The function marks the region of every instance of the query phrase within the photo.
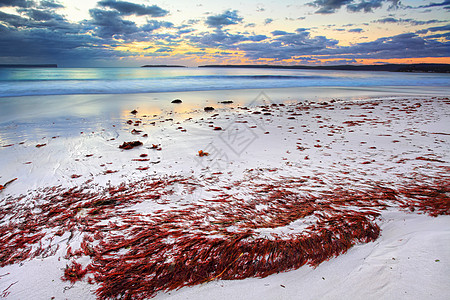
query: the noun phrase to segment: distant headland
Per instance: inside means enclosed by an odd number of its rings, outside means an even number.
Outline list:
[[[165,67],[163,68],[172,67],[179,67],[183,68],[187,66],[179,65],[144,65],[140,67],[147,68],[152,68]]]
[[[57,68],[57,64],[0,64],[0,68]]]
[[[348,65],[314,66],[296,65],[292,66],[274,65],[204,65],[198,67],[202,67],[227,68],[259,68],[282,69],[298,69],[333,70],[365,71],[378,71],[401,72],[415,72],[438,73],[450,73],[450,64],[384,64],[382,65]]]

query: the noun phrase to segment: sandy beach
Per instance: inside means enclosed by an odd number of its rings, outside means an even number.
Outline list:
[[[450,100],[443,96],[386,95],[362,97],[355,91],[353,98],[340,96],[316,99],[308,95],[287,97],[264,92],[245,91],[240,98],[229,95],[191,100],[187,94],[171,94],[163,106],[155,105],[145,99],[154,95],[73,95],[69,106],[54,96],[41,97],[48,105],[32,109],[37,97],[17,97],[18,104],[2,114],[3,125],[0,129],[0,201],[1,236],[0,295],[8,299],[104,299],[122,297],[134,299],[339,299],[446,299],[449,293],[450,267],[450,202],[449,198]],[[176,98],[183,100],[181,104],[169,103]]]

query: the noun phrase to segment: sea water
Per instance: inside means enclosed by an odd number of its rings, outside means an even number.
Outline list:
[[[450,74],[373,72],[357,71],[297,70],[264,69],[186,68],[51,68],[47,69],[33,68],[0,68],[0,145],[16,143],[26,140],[34,140],[52,136],[77,136],[82,132],[97,132],[106,128],[117,129],[118,124],[125,124],[125,120],[131,117],[130,111],[137,109],[140,116],[167,116],[177,121],[192,117],[191,112],[202,112],[204,106],[227,109],[239,106],[255,106],[270,103],[305,101],[327,101],[331,99],[342,99],[353,100],[392,97],[450,96]],[[171,101],[177,98],[182,99],[182,104],[172,104]],[[232,100],[233,104],[220,104],[226,100]]]
[[[2,68],[0,72],[0,97],[19,96],[50,95],[95,94],[124,94],[174,92],[252,89],[288,88],[299,87],[361,87],[365,88],[390,86],[433,87],[450,87],[450,74],[353,71],[317,70],[304,70],[233,68]]]

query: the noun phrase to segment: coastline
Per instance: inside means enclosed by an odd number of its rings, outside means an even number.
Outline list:
[[[449,150],[449,101],[447,97],[412,96],[416,91],[401,91],[392,96],[392,90],[360,89],[315,88],[306,93],[300,89],[267,91],[254,97],[255,90],[121,95],[63,96],[80,102],[35,112],[30,101],[48,97],[15,99],[24,102],[17,113],[11,115],[1,131],[1,183],[16,176],[18,180],[6,187],[0,194],[2,202],[30,190],[30,197],[44,193],[43,188],[61,185],[62,189],[87,185],[94,190],[124,184],[132,186],[137,181],[175,176],[195,179],[196,184],[206,184],[190,194],[178,186],[168,186],[172,193],[165,194],[165,201],[155,207],[151,200],[133,207],[142,212],[153,212],[157,209],[170,210],[199,203],[218,196],[214,190],[240,181],[242,190],[234,190],[236,198],[252,191],[251,184],[259,184],[262,180],[278,182],[284,178],[301,178],[306,180],[301,191],[320,195],[337,187],[350,187],[355,190],[368,188],[374,181],[392,188],[406,187],[414,183],[433,184],[439,179],[448,185]],[[382,214],[373,221],[381,227],[381,236],[373,242],[357,243],[344,254],[331,258],[314,269],[305,265],[297,270],[270,276],[263,279],[246,279],[242,281],[217,281],[156,295],[158,299],[236,297],[257,299],[269,295],[292,299],[296,297],[334,299],[344,295],[363,298],[367,295],[407,298],[412,294],[426,298],[444,298],[448,291],[444,283],[450,278],[448,268],[443,267],[450,259],[444,246],[450,239],[449,216],[431,217],[404,209],[392,202],[387,210],[376,208]],[[72,285],[60,279],[65,265],[71,260],[65,258],[68,246],[77,247],[82,240],[81,231],[70,244],[65,235],[58,243],[61,247],[54,255],[26,260],[22,268],[18,263],[4,266],[1,273],[9,275],[0,278],[0,291],[17,281],[8,289],[11,298],[34,297],[62,297],[94,299],[93,291],[99,286],[89,284],[86,277]],[[293,233],[301,232],[304,225],[293,222],[288,226],[258,230],[256,236],[266,237],[273,233],[282,234],[291,227]],[[118,148],[125,141],[141,140],[144,146],[124,151]],[[35,283],[21,279],[43,271],[48,274]],[[421,292],[414,287],[418,275],[417,268],[421,269],[420,278],[424,279]],[[169,103],[175,95],[184,101],[179,107]],[[89,263],[88,255],[82,255],[76,260],[84,265]],[[374,277],[385,280],[382,286],[371,283]],[[203,106],[215,106],[215,110],[209,113],[202,110]],[[151,99],[157,101],[164,101],[164,105],[151,105]],[[198,150],[209,152],[209,156],[199,157]],[[216,103],[225,100],[234,100],[232,105]],[[346,99],[329,102],[343,97],[347,93]],[[243,139],[232,132],[241,132]],[[143,130],[136,135],[131,130]],[[303,284],[294,287],[299,279]],[[340,274],[348,274],[343,281]],[[95,111],[86,117],[86,111]]]

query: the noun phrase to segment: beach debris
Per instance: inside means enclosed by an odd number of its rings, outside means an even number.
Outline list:
[[[194,177],[172,176],[156,178],[149,177],[139,181],[92,190],[92,183],[72,188],[48,187],[29,197],[40,200],[33,208],[13,197],[6,199],[0,215],[2,219],[9,218],[11,223],[0,225],[0,268],[40,256],[56,255],[57,247],[49,241],[49,236],[60,236],[66,232],[83,237],[81,242],[73,240],[68,247],[65,259],[84,256],[89,259],[86,268],[72,259],[65,269],[61,280],[76,282],[91,274],[98,285],[96,292],[98,299],[147,299],[158,293],[215,280],[226,280],[263,277],[309,265],[314,267],[327,260],[344,253],[358,243],[366,243],[376,240],[381,233],[375,218],[387,207],[418,210],[433,216],[450,214],[450,186],[447,179],[431,178],[401,183],[372,182],[362,188],[339,185],[335,188],[313,193],[304,188],[306,179],[319,183],[323,178],[306,176],[275,179],[259,178],[253,173],[250,180],[219,184],[207,190],[213,195],[199,203],[145,214],[128,209],[146,200],[160,204],[168,202],[175,186],[181,187],[186,193],[194,187],[205,187],[204,183]],[[309,225],[300,231],[284,235],[278,234],[269,238],[260,234],[257,230],[283,227],[308,217]],[[244,192],[234,194],[229,191],[233,185]],[[262,204],[267,208],[257,212],[254,208]],[[81,219],[77,215],[81,209],[87,211]],[[210,216],[207,222],[204,216]]]
[[[34,147],[38,148],[48,145],[44,143],[42,144],[38,144]]]
[[[198,154],[200,157],[207,156],[209,155],[209,153],[202,151],[204,150],[200,150],[199,149]]]
[[[132,120],[128,120],[126,123],[130,125],[134,124],[133,123],[133,121]]]
[[[141,158],[146,157],[149,155],[147,154],[141,154],[139,155]]]
[[[70,176],[72,177],[70,178],[75,179],[81,177],[82,177],[82,175],[74,174]]]
[[[131,142],[124,142],[121,146],[120,144],[119,148],[127,150],[132,149],[135,147],[143,145],[143,143],[139,141],[133,141]]]
[[[173,103],[177,104],[182,103],[182,100],[180,99],[175,99],[170,102]]]
[[[17,180],[17,178],[13,178],[15,179],[10,180],[3,185],[0,185],[0,191],[6,188],[6,186]]]
[[[119,171],[117,170],[107,170],[103,173],[105,174],[109,174],[116,173]]]
[[[217,126],[213,128],[215,129],[212,129],[217,131],[219,130],[222,130],[222,127]]]
[[[156,144],[152,144],[151,150],[152,149],[156,149],[154,150],[161,151],[162,150],[161,145]]]
[[[136,115],[138,112],[137,110],[134,110],[129,113]]]
[[[15,145],[13,144],[8,144],[6,145],[1,146],[3,147],[10,147]]]
[[[218,103],[225,104],[231,104],[234,102],[231,100],[224,100],[226,101],[221,101]]]
[[[434,162],[445,163],[445,161],[433,158],[429,158],[421,156],[415,158],[416,160],[420,160]]]
[[[64,271],[64,275],[61,279],[64,281],[69,281],[72,283],[74,283],[80,280],[86,275],[87,271],[87,269],[83,269],[81,264],[77,263],[76,261],[72,261],[70,265],[66,265],[66,267]]]
[[[137,135],[143,132],[141,131],[143,130],[138,130],[134,129],[131,131],[131,134]]]
[[[208,106],[209,107],[205,107],[204,110],[205,111],[213,111],[214,109],[214,107]]]

